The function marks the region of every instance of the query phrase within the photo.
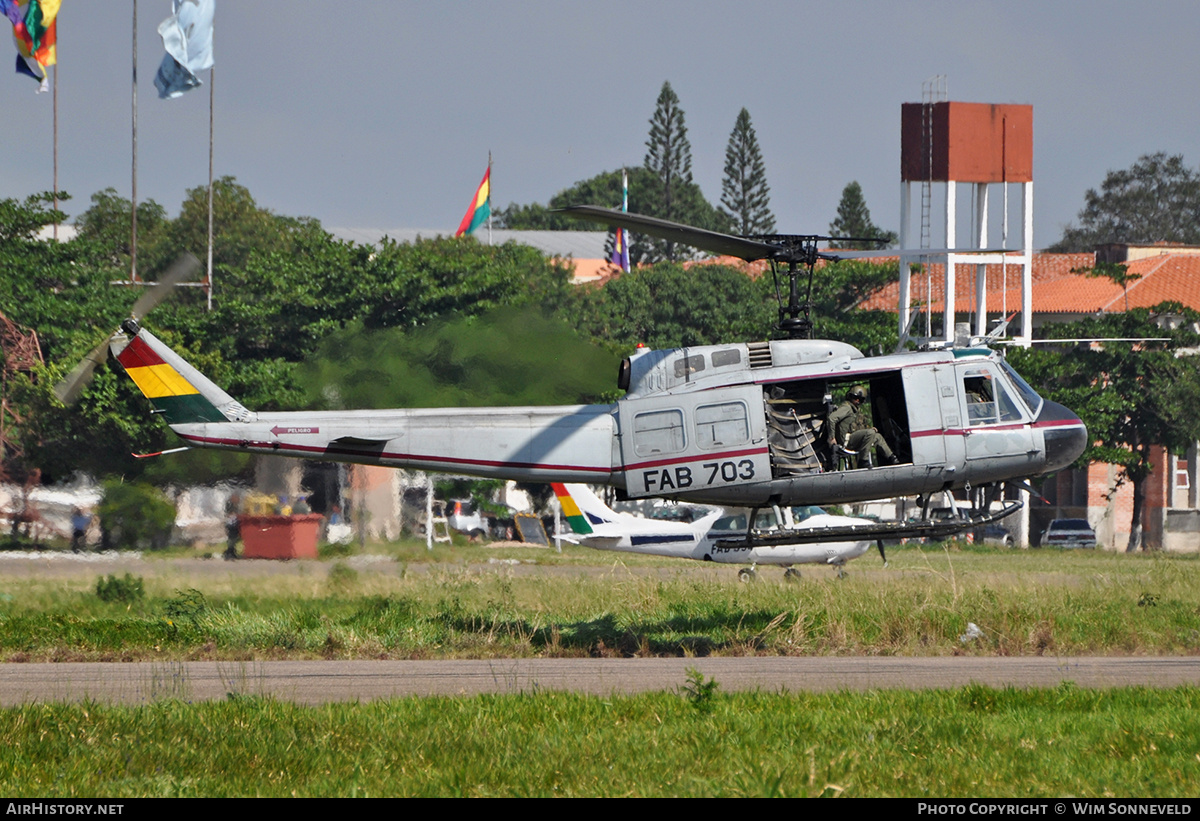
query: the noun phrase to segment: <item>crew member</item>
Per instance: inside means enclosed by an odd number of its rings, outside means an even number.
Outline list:
[[[855,386],[848,392],[846,400],[829,415],[828,422],[831,449],[837,444],[857,454],[859,459],[867,458],[867,467],[871,466],[870,458],[873,450],[878,450],[882,457],[881,464],[893,465],[897,463],[897,459],[883,437],[875,428],[868,425],[862,406],[867,397],[867,391],[861,386]]]

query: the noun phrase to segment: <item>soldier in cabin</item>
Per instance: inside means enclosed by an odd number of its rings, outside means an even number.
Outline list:
[[[845,400],[829,415],[827,427],[829,431],[831,449],[839,446],[857,455],[860,466],[871,467],[873,463],[871,458],[874,451],[878,451],[882,458],[879,464],[892,465],[897,464],[897,458],[881,434],[873,427],[868,424],[868,417],[862,406],[867,398],[867,390],[861,386],[855,386],[849,391]]]

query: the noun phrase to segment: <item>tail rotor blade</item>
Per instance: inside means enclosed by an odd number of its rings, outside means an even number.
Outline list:
[[[877,539],[877,547],[884,564],[885,569],[888,565],[888,561],[886,557],[883,541],[882,539]]]
[[[110,341],[106,339],[79,362],[69,374],[53,388],[54,392],[61,402],[67,405],[71,405],[78,401],[80,395],[90,382],[97,366],[107,359]]]
[[[139,320],[169,295],[174,286],[187,279],[202,267],[199,262],[191,253],[184,253],[172,265],[163,276],[152,286],[148,286],[133,306],[131,310],[131,317]]]

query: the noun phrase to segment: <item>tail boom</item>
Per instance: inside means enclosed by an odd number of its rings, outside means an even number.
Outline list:
[[[113,344],[117,360],[174,431],[191,446],[314,459],[542,482],[571,481],[609,482],[612,477],[612,446],[616,424],[611,405],[547,407],[418,409],[251,413],[149,332],[127,322],[125,330],[133,336]]]

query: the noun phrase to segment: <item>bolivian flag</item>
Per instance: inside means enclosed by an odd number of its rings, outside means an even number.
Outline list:
[[[476,192],[471,204],[457,230],[455,236],[462,236],[472,232],[487,220],[490,215],[490,162],[488,168]]]

